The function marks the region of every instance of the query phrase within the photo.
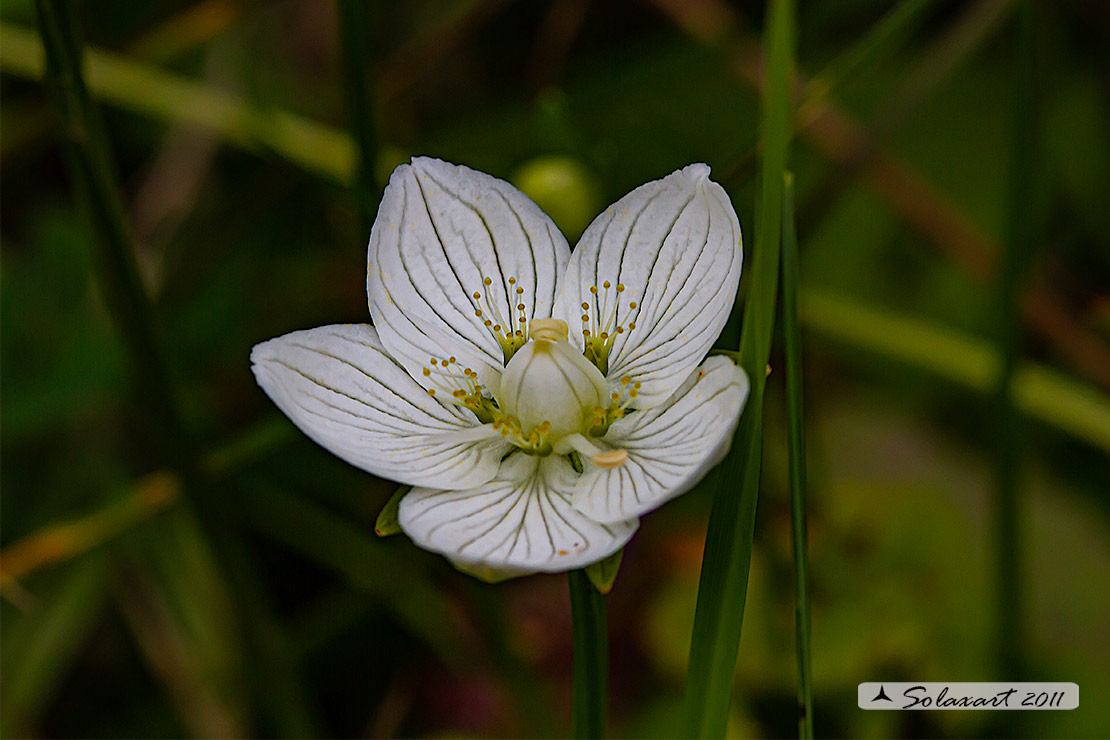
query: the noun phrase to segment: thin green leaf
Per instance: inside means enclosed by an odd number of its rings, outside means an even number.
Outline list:
[[[825,101],[834,94],[837,88],[849,80],[862,68],[876,64],[878,60],[886,57],[909,37],[924,19],[924,12],[935,0],[905,0],[892,8],[852,45],[840,53],[817,75],[811,79],[809,96],[813,102]]]
[[[793,173],[787,173],[785,180],[783,226],[782,285],[782,315],[786,365],[786,401],[794,574],[796,637],[796,655],[798,670],[799,737],[810,740],[814,737],[810,650],[810,626],[808,590],[806,503],[806,466],[802,382],[802,350],[798,316],[798,300],[800,273],[794,211]]]
[[[865,306],[851,300],[818,290],[807,289],[802,292],[801,319],[807,330],[845,345],[899,361],[985,394],[996,387],[1001,365],[1001,357],[988,342],[914,318]],[[1099,390],[1042,365],[1024,362],[1016,370],[1013,384],[1014,402],[1023,413],[1055,427],[1099,449],[1110,452],[1110,397]]]
[[[67,675],[67,668],[100,620],[107,597],[110,573],[108,560],[99,552],[83,558],[66,571],[57,588],[37,601],[34,612],[17,616],[6,616],[4,620],[4,634],[2,699],[3,711],[0,715],[0,733],[5,737],[27,737],[33,735],[33,725],[38,714],[46,705],[52,692]]]
[[[376,179],[377,130],[373,102],[373,86],[370,79],[370,50],[375,48],[371,38],[371,12],[379,10],[378,3],[365,0],[337,0],[338,20],[343,62],[344,88],[352,138],[356,143],[357,164],[355,188],[363,235],[368,238],[376,209],[380,189]]]
[[[604,559],[589,565],[584,569],[590,580],[601,594],[608,594],[611,590],[618,574],[623,554],[623,548]]]
[[[88,89],[99,101],[170,123],[189,123],[217,133],[229,142],[253,152],[271,151],[304,170],[348,186],[355,181],[356,165],[355,145],[351,138],[341,130],[311,121],[284,111],[263,109],[214,86],[197,82],[138,63],[116,54],[90,49],[85,55]],[[43,41],[32,31],[9,24],[0,24],[0,35],[5,40],[0,46],[0,70],[27,79],[43,79]]]
[[[1024,672],[1024,585],[1021,575],[1022,566],[1020,481],[1024,454],[1024,422],[1015,405],[1015,380],[1022,353],[1022,323],[1021,303],[1027,270],[1034,248],[1034,159],[1038,150],[1034,55],[1034,22],[1032,0],[1023,0],[1019,6],[1019,22],[1014,85],[1015,102],[1013,113],[1014,126],[1008,208],[997,301],[998,320],[996,341],[1001,360],[995,393],[995,473],[997,490],[994,515],[996,543],[995,583],[996,587],[997,660],[1000,673],[1020,678]]]
[[[568,573],[572,620],[573,640],[572,708],[571,737],[581,740],[605,737],[608,698],[608,639],[605,597],[599,593],[583,570],[575,570]]]
[[[139,387],[143,394],[151,425],[160,435],[159,441],[167,454],[181,454],[184,440],[165,352],[156,330],[151,302],[142,282],[129,232],[107,141],[98,112],[91,102],[84,80],[84,59],[72,4],[53,0],[37,0],[36,7],[43,46],[44,78],[61,121],[69,172],[76,197],[89,220],[94,246],[99,287],[126,345]],[[11,38],[5,30],[3,46],[6,50],[14,42],[18,48],[25,39]]]
[[[750,293],[745,309],[740,348],[740,364],[748,374],[752,388],[731,449],[716,474],[717,483],[705,546],[690,653],[686,695],[686,734],[691,737],[723,737],[727,722],[745,602],[761,464],[763,395],[776,307],[783,197],[783,180],[791,130],[791,87],[793,80],[794,6],[790,0],[770,0],[767,24],[767,92],[762,109],[761,136],[764,142]]]
[[[375,526],[375,534],[380,537],[395,535],[402,531],[399,522],[399,506],[403,497],[412,490],[412,486],[400,486],[383,507],[377,518]]]
[[[434,650],[449,666],[460,667],[473,660],[467,645],[458,639],[458,630],[450,621],[452,609],[443,595],[409,560],[401,557],[382,543],[315,504],[281,489],[256,482],[252,485],[239,486],[237,491],[241,517],[244,523],[340,573],[393,612],[400,621]]]

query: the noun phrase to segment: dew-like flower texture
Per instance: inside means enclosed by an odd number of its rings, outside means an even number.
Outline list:
[[[291,333],[255,346],[250,359],[260,386],[303,432],[334,454],[367,472],[414,486],[399,504],[400,527],[419,546],[444,554],[465,569],[514,573],[571,570],[600,560],[622,548],[638,527],[638,517],[692,488],[725,453],[749,389],[745,373],[725,356],[706,356],[730,314],[741,271],[741,230],[730,201],[705,164],[694,164],[636,189],[606,210],[588,227],[573,253],[554,223],[518,189],[486,174],[433,159],[419,158],[394,170],[372,229],[367,266],[367,289],[372,325],[335,325]]]

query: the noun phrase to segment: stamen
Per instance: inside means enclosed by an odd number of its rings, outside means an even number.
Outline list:
[[[508,276],[504,302],[495,295],[493,289],[493,279],[485,275],[482,279],[483,290],[472,292],[470,296],[474,304],[474,314],[490,332],[502,347],[504,359],[506,365],[518,349],[527,342],[528,336],[527,304],[523,299],[525,288],[519,285],[516,276]],[[501,310],[502,305],[508,310],[508,314],[502,314]]]
[[[603,450],[580,434],[571,434],[562,438],[554,447],[554,453],[564,455],[574,450],[584,457],[588,457],[596,466],[605,469],[613,469],[623,466],[629,457],[625,449],[611,449]]]
[[[636,328],[636,321],[628,321],[627,326],[619,322],[620,298],[627,288],[620,282],[614,286],[609,280],[602,282],[599,295],[599,288],[595,285],[588,288],[593,301],[585,301],[580,304],[582,311],[582,335],[584,339],[584,355],[604,373],[608,372],[608,356],[617,337]],[[627,311],[632,312],[637,310],[638,304],[631,300],[627,305]]]
[[[430,357],[429,366],[421,369],[423,377],[429,379],[433,387],[426,389],[430,397],[437,398],[462,406],[471,410],[479,420],[485,423],[492,421],[497,411],[496,401],[486,393],[484,386],[478,382],[478,373],[467,366],[461,368],[462,378],[451,372],[451,365],[458,367],[458,361],[454,355],[445,360]],[[437,397],[437,391],[443,391],[444,397]]]

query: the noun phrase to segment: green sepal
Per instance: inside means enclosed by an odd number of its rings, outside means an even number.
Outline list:
[[[462,572],[486,583],[495,584],[514,578],[531,574],[535,571],[511,568],[499,568],[483,564],[474,564],[448,558],[453,567]]]
[[[584,569],[589,579],[599,592],[604,595],[609,593],[612,588],[618,573],[623,554],[623,548],[604,559],[586,566]]]
[[[398,488],[381,510],[377,518],[375,526],[375,534],[380,537],[395,535],[402,531],[399,522],[399,506],[402,498],[412,490],[411,486],[403,485]]]

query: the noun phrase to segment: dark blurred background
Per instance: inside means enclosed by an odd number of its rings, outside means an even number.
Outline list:
[[[436,155],[513,181],[547,210],[573,242],[591,218],[634,186],[701,160],[729,190],[750,245],[756,174],[763,3],[716,0],[430,0],[365,5],[352,31],[329,1],[79,2],[90,92],[102,111],[134,243],[185,431],[167,447],[96,278],[93,237],[74,201],[42,70],[32,2],[3,0],[0,33],[0,250],[2,398],[0,731],[6,736],[560,736],[568,730],[571,642],[565,577],[539,575],[491,587],[399,538],[376,539],[373,521],[395,486],[353,469],[301,437],[255,386],[247,361],[252,344],[295,329],[368,319],[364,289],[365,248],[380,186],[393,166],[414,155]],[[980,712],[883,713],[855,709],[856,683],[873,680],[1004,680],[996,654],[994,495],[996,279],[1013,160],[1015,4],[1007,0],[947,1],[813,0],[799,2],[797,183],[810,474],[810,566],[817,735],[882,737],[981,736],[1097,737],[1110,735],[1110,588],[1110,15],[1100,0],[1037,3],[1034,178],[1032,255],[1022,298],[1024,362],[1018,372],[1022,675],[1081,685],[1078,711],[1022,713],[1006,727]],[[620,738],[679,735],[685,668],[711,491],[700,488],[644,519],[608,600],[612,643],[612,733]],[[793,601],[781,372],[769,376],[764,476],[730,735],[792,737],[796,731]],[[348,132],[357,119],[371,122],[371,166],[362,168]],[[352,69],[366,71],[371,94],[350,105]],[[172,460],[185,447],[201,460],[183,479]],[[735,321],[720,342],[736,348]],[[342,34],[356,42],[345,64]]]

